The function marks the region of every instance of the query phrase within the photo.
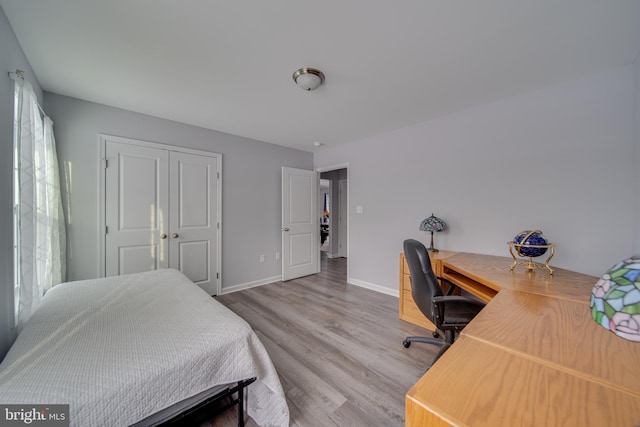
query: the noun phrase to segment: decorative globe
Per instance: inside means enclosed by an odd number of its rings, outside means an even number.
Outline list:
[[[640,342],[640,255],[636,255],[618,263],[605,273],[594,286],[590,302],[592,318],[604,328],[625,339],[633,341]]]
[[[517,245],[531,245],[540,246],[549,244],[547,239],[545,238],[540,230],[527,230],[519,233],[513,238],[513,243]],[[529,257],[537,257],[546,253],[547,249],[546,247],[538,248],[539,247],[516,246],[518,255]]]

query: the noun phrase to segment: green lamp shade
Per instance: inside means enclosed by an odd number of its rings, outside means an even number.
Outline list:
[[[640,255],[636,255],[618,263],[605,273],[595,285],[593,289],[590,303],[592,316],[595,321],[604,328],[625,339],[633,341],[640,342]]]
[[[423,220],[420,225],[419,228],[420,231],[436,232],[440,232],[445,231],[447,226],[445,222],[441,219],[436,217],[432,214],[431,216]]]

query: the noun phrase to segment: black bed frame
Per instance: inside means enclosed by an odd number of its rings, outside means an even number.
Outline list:
[[[238,381],[235,385],[231,385],[217,394],[206,399],[171,418],[157,425],[158,426],[189,426],[198,425],[220,413],[225,411],[235,405],[238,407],[238,427],[244,427],[244,389],[256,380],[255,376],[254,378]],[[233,397],[236,392],[238,397]]]

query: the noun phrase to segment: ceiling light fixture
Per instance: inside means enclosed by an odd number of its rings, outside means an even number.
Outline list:
[[[325,78],[324,74],[319,70],[312,68],[300,68],[293,73],[293,79],[299,87],[306,91],[310,91],[315,89],[321,85],[324,82]]]

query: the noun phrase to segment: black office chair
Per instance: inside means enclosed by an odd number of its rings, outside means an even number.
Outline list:
[[[438,329],[432,333],[434,338],[413,336],[407,337],[402,343],[407,349],[413,341],[437,345],[441,347],[434,360],[434,364],[454,341],[456,336],[475,316],[484,306],[483,302],[469,297],[452,295],[456,285],[446,280],[439,278],[450,285],[446,295],[444,295],[438,279],[433,272],[428,252],[422,243],[413,239],[407,239],[403,244],[405,256],[410,273],[412,296],[419,309]],[[437,330],[445,332],[444,340],[440,339]]]

